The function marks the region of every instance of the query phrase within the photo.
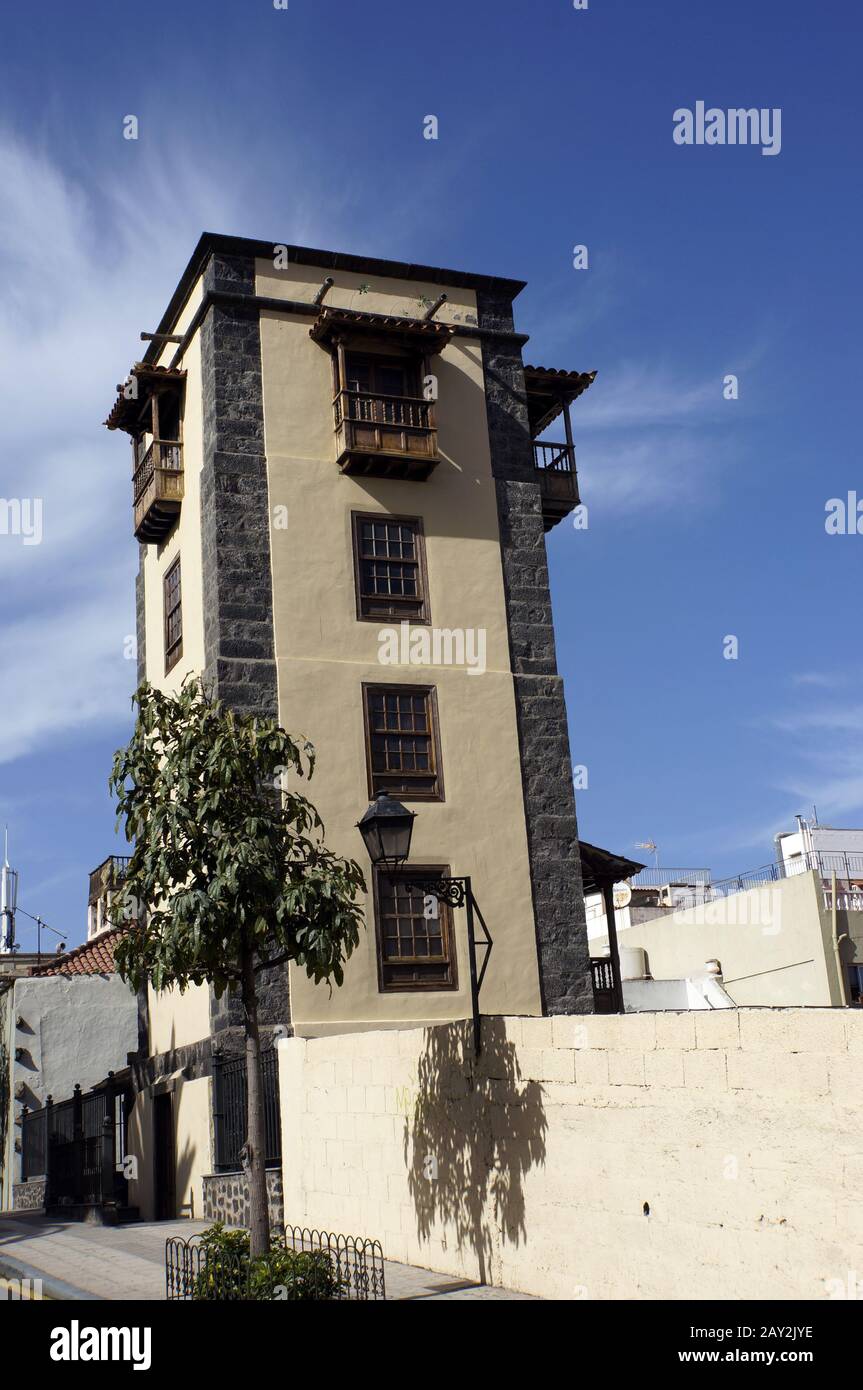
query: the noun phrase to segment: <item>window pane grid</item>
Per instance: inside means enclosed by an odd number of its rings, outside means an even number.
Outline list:
[[[422,536],[418,521],[383,518],[357,518],[355,536],[359,614],[364,617],[379,617],[391,615],[422,617],[426,622],[422,560]]]
[[[372,694],[370,698],[372,745],[372,767],[375,772],[426,771],[430,768],[431,735],[426,696]]]
[[[425,799],[438,799],[441,792],[434,718],[433,690],[425,690],[366,687],[367,742],[370,788],[373,797],[382,791]]]
[[[165,668],[167,673],[182,655],[182,620],[180,560],[178,558],[166,573],[163,580],[164,611]]]
[[[385,988],[424,988],[450,986],[454,983],[450,946],[451,935],[448,905],[435,903],[436,915],[427,918],[425,914],[426,899],[422,892],[411,889],[409,884],[422,882],[422,875],[403,874],[394,879],[384,875],[378,875],[379,906],[378,911],[382,980]]]

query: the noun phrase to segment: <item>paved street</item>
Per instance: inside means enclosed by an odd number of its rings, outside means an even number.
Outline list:
[[[163,1300],[165,1295],[164,1244],[168,1236],[188,1237],[206,1229],[210,1222],[194,1221],[139,1223],[110,1228],[76,1222],[66,1223],[23,1212],[0,1214],[0,1275],[14,1273],[13,1261],[28,1267],[24,1273],[41,1276],[47,1281],[57,1281],[56,1297],[74,1297],[76,1292],[101,1300]],[[475,1285],[426,1270],[386,1261],[387,1298],[393,1300],[530,1300],[528,1296],[502,1289]]]

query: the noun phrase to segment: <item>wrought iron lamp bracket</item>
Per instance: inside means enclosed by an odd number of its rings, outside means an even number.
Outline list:
[[[407,882],[408,890],[436,898],[438,902],[443,902],[454,908],[460,908],[464,906],[467,898],[467,884],[464,878],[437,878],[428,880],[411,878]]]

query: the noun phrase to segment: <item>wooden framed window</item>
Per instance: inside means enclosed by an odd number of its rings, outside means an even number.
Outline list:
[[[444,800],[435,688],[428,686],[419,687],[400,685],[365,685],[363,689],[369,792],[371,799],[383,790],[403,800]]]
[[[420,519],[373,514],[354,513],[352,517],[357,618],[361,620],[403,619],[426,623],[431,621],[428,601],[423,527]]]
[[[418,868],[392,875],[376,870],[374,882],[375,912],[380,990],[385,991],[454,989],[458,986],[451,908],[409,887],[417,879],[449,876],[449,867],[443,866]]]
[[[375,395],[403,397],[418,394],[417,372],[414,360],[405,358],[361,354],[348,352],[345,356],[346,384],[348,390]]]
[[[164,618],[165,674],[167,674],[182,656],[182,618],[180,557],[177,557],[165,574],[163,582]]]
[[[346,418],[356,422],[398,426],[426,424],[427,408],[420,399],[420,362],[414,358],[353,353],[347,352],[344,359],[344,388],[343,407]],[[334,359],[334,381],[339,391],[339,374],[338,361]]]

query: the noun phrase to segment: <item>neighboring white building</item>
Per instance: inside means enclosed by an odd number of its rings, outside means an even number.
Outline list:
[[[664,999],[699,999],[705,977],[737,1005],[863,1006],[863,829],[834,828],[797,816],[797,829],[775,836],[776,861],[728,879],[713,882],[708,871],[650,868],[614,888],[625,1007],[641,1009],[673,1007]],[[594,895],[586,899],[588,935],[594,961],[608,954],[607,932],[602,898]],[[700,1003],[682,1002],[676,1007],[706,1007]],[[707,1007],[721,1007],[718,995]]]
[[[779,833],[775,838],[777,868],[782,877],[789,877],[798,873],[816,871],[826,888],[830,888],[834,873],[837,880],[838,905],[841,909],[863,911],[863,829],[836,828],[819,824],[816,817],[809,820],[797,815],[797,830]]]
[[[91,874],[87,942],[70,950],[41,955],[16,953],[0,957],[0,1211],[20,1204],[22,1110],[40,1110],[50,1094],[55,1102],[69,1100],[77,1083],[84,1093],[102,1082],[112,1071],[119,1074],[127,1067],[129,1054],[137,1052],[145,1040],[137,996],[117,973],[112,951],[123,934],[123,926],[114,926],[111,918],[118,915],[115,899],[126,861],[111,858]]]
[[[682,908],[700,905],[711,900],[711,877],[709,869],[652,867],[643,869],[630,880],[617,882],[614,886],[615,916],[618,931]],[[588,893],[585,897],[587,929],[589,941],[607,936],[603,898],[599,893]]]

